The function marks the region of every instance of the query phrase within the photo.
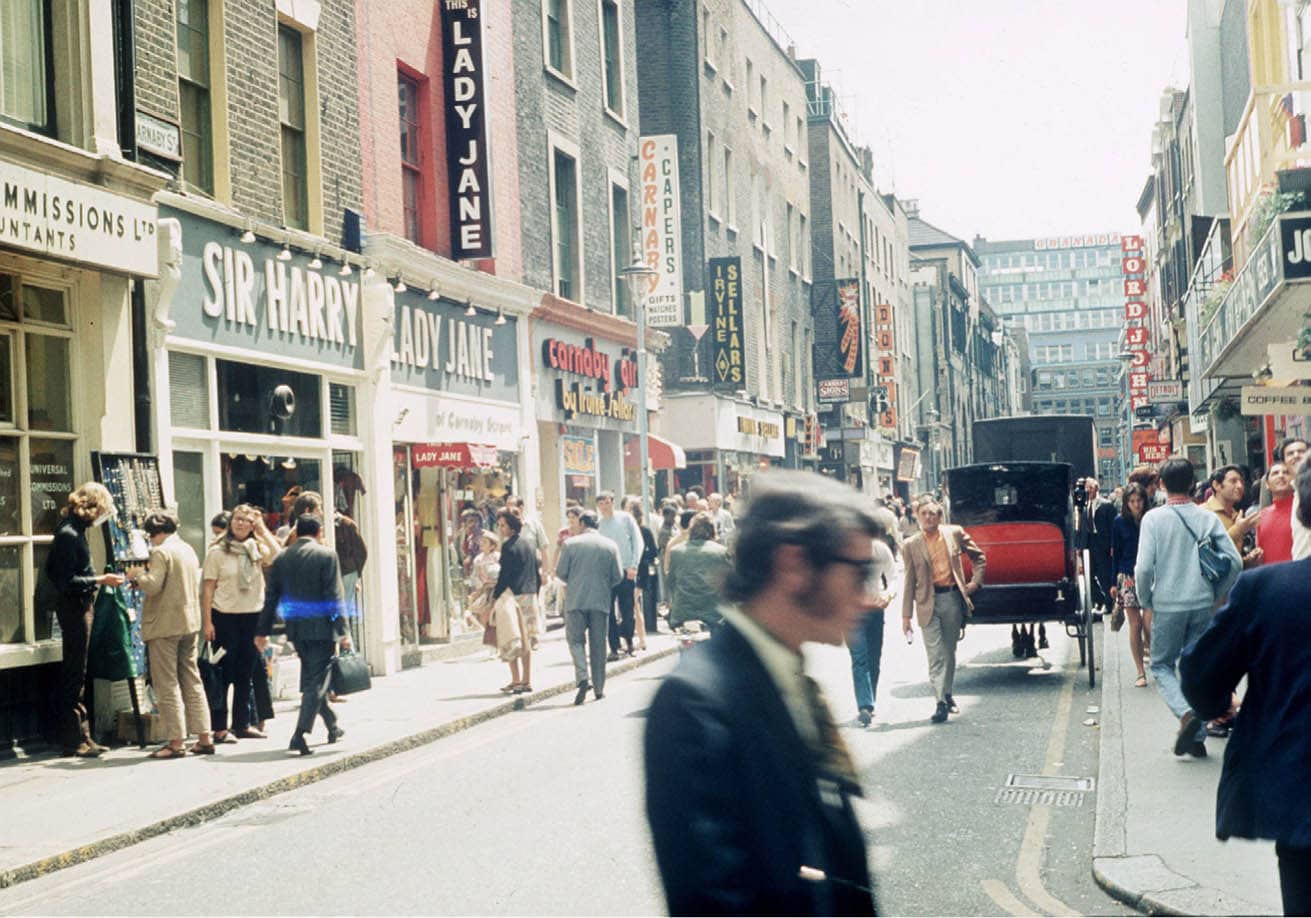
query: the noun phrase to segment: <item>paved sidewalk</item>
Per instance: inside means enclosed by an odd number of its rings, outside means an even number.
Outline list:
[[[1106,627],[1103,647],[1100,772],[1098,789],[1093,871],[1097,881],[1112,895],[1146,913],[1166,915],[1266,915],[1282,913],[1273,842],[1219,841],[1214,834],[1215,798],[1226,741],[1208,738],[1208,759],[1176,758],[1170,749],[1178,724],[1157,694],[1151,680],[1146,688],[1134,688],[1136,673],[1128,647],[1128,632],[1113,633]]]
[[[188,756],[176,761],[151,761],[135,746],[117,748],[96,761],[44,756],[10,762],[0,768],[0,889],[108,853],[174,829],[207,821],[235,808],[426,743],[574,689],[573,672],[562,628],[549,633],[533,659],[533,694],[511,697],[498,692],[508,679],[508,666],[479,652],[374,680],[372,690],[351,697],[337,708],[346,736],[335,745],[327,745],[320,721],[309,741],[316,754],[302,758],[286,752],[294,721],[294,711],[282,710],[267,725],[268,738],[221,746],[215,756]],[[667,634],[647,638],[648,650],[609,666],[610,678],[678,651],[675,639]]]

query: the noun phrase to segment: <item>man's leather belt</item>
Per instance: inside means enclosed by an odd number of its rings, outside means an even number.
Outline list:
[[[940,586],[935,584],[933,589],[934,589],[935,594],[940,594],[958,590],[955,585],[945,586]]]

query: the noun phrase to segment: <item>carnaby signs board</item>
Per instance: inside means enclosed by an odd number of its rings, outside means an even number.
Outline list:
[[[481,0],[439,0],[442,17],[442,46],[444,73],[448,178],[452,227],[452,256],[456,259],[489,258],[493,253],[489,154],[485,111],[486,99],[482,46]]]
[[[421,293],[396,294],[392,368],[392,379],[396,384],[507,401],[518,401],[518,374],[515,319],[507,316],[504,324],[496,325],[494,315],[479,311],[474,317],[465,316],[465,306],[448,300],[431,300]]]
[[[633,431],[637,424],[636,356],[632,350],[620,344],[582,335],[573,330],[543,322],[535,324],[533,332],[540,374],[537,386],[537,416],[541,419],[603,429]]]
[[[649,282],[646,294],[646,322],[653,327],[670,327],[683,325],[680,205],[677,135],[667,134],[641,137],[639,144],[641,188],[641,242],[646,264],[656,272]]]
[[[219,345],[256,350],[357,369],[362,367],[360,324],[361,289],[355,276],[340,277],[338,265],[321,258],[321,268],[310,267],[311,256],[303,252],[283,261],[278,247],[260,242],[242,244],[233,229],[172,208],[161,208],[161,216],[176,218],[181,224],[183,254],[180,281],[170,318],[175,321],[174,336]]]
[[[707,284],[708,316],[711,328],[711,358],[713,383],[719,387],[737,389],[745,385],[745,346],[742,320],[743,302],[740,256],[709,259]]]

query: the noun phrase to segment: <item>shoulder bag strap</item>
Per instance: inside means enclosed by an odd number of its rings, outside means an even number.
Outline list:
[[[1198,545],[1203,544],[1203,540],[1199,539],[1187,522],[1183,514],[1179,511],[1177,507],[1172,508],[1190,536]]]

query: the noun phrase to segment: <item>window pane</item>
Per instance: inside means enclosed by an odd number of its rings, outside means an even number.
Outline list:
[[[630,235],[628,197],[627,191],[618,186],[612,186],[612,224],[613,257],[615,269],[614,300],[616,307],[616,314],[627,317],[632,315],[629,289],[627,283],[619,272],[626,268],[633,256]]]
[[[195,452],[173,451],[174,487],[178,507],[179,535],[203,558],[210,535],[208,521],[205,517],[204,496],[204,454]]]
[[[208,386],[205,358],[198,355],[170,352],[168,356],[170,404],[170,419],[173,426],[209,429]]]
[[[259,366],[220,360],[216,364],[218,389],[220,429],[234,432],[273,434],[318,438],[322,435],[320,377],[267,366]],[[280,386],[289,387],[292,395],[292,410],[287,416],[285,392],[275,391]]]
[[[5,0],[0,6],[0,116],[23,124],[44,128],[48,126],[48,108],[46,96],[47,64],[45,57],[45,43],[44,0]]]
[[[330,383],[329,390],[330,429],[333,434],[344,436],[354,436],[356,432],[355,391],[353,387],[344,384]]]
[[[0,275],[0,319],[19,321],[19,312],[15,296],[17,284],[14,277],[7,275]]]
[[[612,0],[604,0],[602,5],[604,52],[604,69],[607,106],[612,112],[623,114],[622,75],[622,65],[620,51],[619,15],[617,3]]]
[[[37,641],[48,640],[55,636],[54,626],[55,618],[55,612],[52,606],[46,609],[34,609],[35,615],[34,627],[35,631],[33,639]],[[50,552],[50,544],[37,544],[33,543],[33,563],[29,583],[34,585],[36,581],[36,572],[42,570]]]
[[[305,139],[303,133],[293,128],[283,126],[282,131],[282,143],[284,218],[287,225],[295,228],[304,229],[308,228],[307,213],[307,203]]]
[[[403,163],[417,167],[420,161],[419,140],[419,128],[418,89],[417,84],[409,78],[400,76],[398,82],[401,158]]]
[[[0,643],[23,643],[24,580],[21,568],[22,548],[18,546],[0,547]]]
[[[56,324],[67,324],[64,305],[64,295],[62,291],[24,285],[22,289],[23,312],[26,319]]]
[[[419,208],[420,204],[420,175],[418,171],[407,167],[403,169],[402,178],[403,206],[406,238],[417,245],[422,245]]]
[[[15,425],[14,404],[14,394],[15,382],[13,374],[13,351],[14,341],[12,333],[0,332],[0,426],[11,426]]]
[[[48,430],[71,431],[69,344],[67,339],[41,335],[27,334],[26,338],[28,426],[31,430],[44,431]]]
[[[177,28],[178,72],[181,77],[202,86],[209,86],[208,21],[208,0],[177,0]]]
[[[179,88],[183,162],[182,169],[184,181],[207,194],[214,194],[212,154],[210,100],[208,91],[198,85],[179,79]]]
[[[302,60],[302,40],[300,34],[290,28],[279,26],[279,87],[280,119],[284,124],[301,129],[305,127],[304,96],[304,78]]]
[[[19,461],[19,441],[15,438],[0,438],[0,536],[22,535]]]
[[[571,62],[569,56],[569,9],[568,0],[548,0],[547,11],[548,64],[565,75],[571,75]]]
[[[32,531],[34,535],[52,535],[59,523],[59,511],[65,505],[68,495],[76,486],[73,461],[75,440],[49,440],[33,438],[29,442],[30,463]]]
[[[557,280],[557,294],[567,299],[576,299],[580,292],[576,290],[576,235],[577,231],[576,208],[575,163],[572,158],[557,151],[555,155],[554,171],[556,184],[557,246],[558,275]]]

